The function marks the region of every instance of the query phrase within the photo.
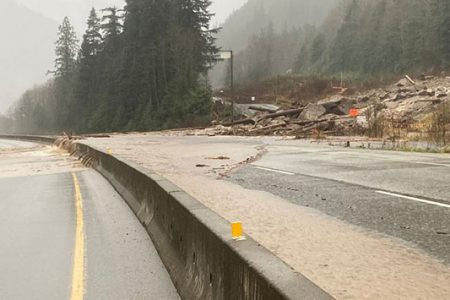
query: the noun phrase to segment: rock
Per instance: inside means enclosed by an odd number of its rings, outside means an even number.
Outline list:
[[[368,96],[360,96],[359,98],[358,96],[357,102],[362,103],[368,102],[370,99]]]
[[[396,91],[399,93],[406,93],[417,92],[417,88],[413,87],[404,87],[400,88]],[[423,88],[426,89],[426,88],[427,87]]]
[[[336,97],[331,99],[320,101],[317,103],[323,106],[326,110],[326,114],[346,115],[348,114],[350,109],[356,104],[356,100],[351,99],[343,97]]]
[[[366,130],[369,126],[369,124],[366,116],[358,116],[356,119],[357,126],[358,125],[362,127],[362,128],[366,128]]]
[[[388,110],[389,109],[395,109],[400,105],[396,102],[389,102],[385,103],[385,104]]]
[[[313,121],[318,119],[326,113],[327,111],[324,106],[323,106],[319,104],[312,104],[312,103],[307,105],[301,114],[300,113],[299,119],[307,121]]]
[[[437,234],[442,235],[449,235],[450,233],[450,232],[441,230],[442,231],[436,231]]]
[[[436,99],[433,98],[429,99],[419,99],[414,102],[417,103],[428,103],[437,104],[442,103],[443,100],[441,99]]]
[[[401,100],[406,98],[408,96],[404,93],[398,93],[394,95],[393,100],[394,101],[396,101]]]
[[[447,97],[447,93],[443,92],[438,92],[436,95],[437,98],[443,98]]]
[[[426,90],[422,90],[418,92],[417,95],[422,96],[428,96],[428,91]]]
[[[381,93],[377,96],[382,100],[384,100],[390,97],[388,96],[391,95],[387,92],[383,92],[385,93]]]
[[[418,83],[415,85],[415,89],[416,91],[427,90],[428,88],[425,83]]]
[[[404,79],[399,80],[396,85],[398,87],[400,87],[411,86],[411,82],[409,82],[406,78],[402,78]]]
[[[428,94],[428,96],[434,96],[435,95],[435,91],[432,89],[428,89],[426,90]]]

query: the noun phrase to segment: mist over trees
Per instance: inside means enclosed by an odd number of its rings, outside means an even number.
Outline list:
[[[441,73],[450,70],[450,1],[434,0],[251,0],[227,19],[220,33],[210,28],[211,15],[208,10],[210,0],[128,0],[125,9],[107,8],[100,11],[91,10],[87,22],[88,28],[79,42],[67,18],[59,29],[54,78],[44,85],[26,92],[12,109],[12,119],[0,118],[0,124],[20,125],[17,130],[29,132],[85,132],[147,130],[203,124],[208,120],[211,92],[206,74],[218,49],[215,44],[235,52],[235,82],[242,85],[285,74],[327,78],[342,74],[348,77],[360,79],[388,77],[397,74]],[[216,87],[223,87],[229,77],[228,61],[211,72]]]
[[[0,26],[2,29],[2,40],[0,48],[0,112],[7,109],[23,92],[37,82],[42,82],[46,79],[45,75],[52,60],[52,50],[55,36],[57,29],[57,23],[19,4],[14,0],[2,0],[1,3],[3,9],[0,21]]]
[[[436,73],[449,68],[450,38],[450,2],[438,0],[353,0],[347,2],[344,12],[335,12],[342,15],[342,19],[336,24],[337,31],[330,34],[326,32],[331,28],[327,26],[311,32],[305,37],[306,41],[302,46],[296,65],[296,71],[300,73],[319,73],[331,74],[341,72],[365,75],[369,74],[373,76],[389,73],[412,72],[427,72]]]
[[[217,49],[214,44],[214,31],[209,25],[212,16],[209,11],[210,0],[173,0],[157,1],[127,0],[125,9],[107,8],[99,12],[92,10],[87,21],[88,27],[78,48],[78,39],[70,22],[66,17],[59,28],[56,52],[54,78],[44,85],[27,91],[15,105],[12,112],[12,120],[20,127],[15,130],[32,133],[51,132],[87,132],[137,130],[146,130],[203,124],[209,117],[211,92],[204,75],[211,64]]]
[[[312,15],[308,14],[319,2],[314,0],[295,1],[296,8],[289,0],[279,1],[278,9],[270,12],[273,16],[265,21],[267,12],[256,13],[258,9],[269,5],[270,1],[255,1],[249,1],[246,7],[234,14],[224,26],[223,32],[219,37],[219,43],[234,45],[238,50],[240,45],[247,45],[237,53],[235,61],[236,82],[246,84],[275,76],[294,73],[309,76],[335,76],[342,72],[345,76],[353,78],[372,78],[407,72],[412,73],[438,73],[449,69],[450,43],[449,33],[450,27],[450,1],[434,0],[342,0],[334,2],[335,6],[321,4],[322,12],[328,12],[326,17],[322,14]],[[252,31],[253,27],[243,25],[250,20],[257,20],[262,26],[248,38],[248,44],[241,39]],[[222,86],[227,75],[223,68],[220,74],[213,74]],[[285,18],[293,13],[300,16],[300,10],[310,18]],[[253,4],[254,18],[250,17],[250,4]],[[283,16],[291,27],[282,25]],[[243,34],[235,27],[239,24],[243,29]],[[297,26],[292,22],[297,19]]]
[[[320,25],[332,8],[334,8],[338,0],[248,0],[248,2],[240,9],[235,12],[227,19],[217,37],[219,46],[232,49],[237,52],[242,50],[252,43],[252,37],[258,34],[262,31],[266,31],[268,26],[276,33],[287,31],[307,25]]]
[[[236,66],[235,70],[237,82],[245,84],[285,72],[294,66],[304,35],[304,27],[319,26],[340,0],[249,0],[243,7],[232,14],[223,25],[217,36],[217,43],[221,48],[233,50],[236,54]],[[230,83],[226,81],[229,77],[228,63],[220,63],[210,73],[212,85],[217,88],[222,88]]]

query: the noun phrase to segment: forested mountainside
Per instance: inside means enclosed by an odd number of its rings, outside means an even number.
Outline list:
[[[215,31],[208,28],[211,18],[209,11],[210,2],[206,0],[179,0],[155,1],[127,0],[124,11],[114,8],[108,8],[100,11],[92,10],[87,22],[88,28],[82,37],[78,37],[68,18],[60,25],[56,47],[54,78],[45,85],[30,90],[15,104],[12,115],[13,123],[18,126],[16,130],[30,133],[45,132],[88,132],[138,130],[146,130],[200,124],[203,118],[208,117],[211,95],[206,81],[202,79],[216,52],[213,35]]]
[[[333,23],[334,14],[329,17],[330,23],[317,30],[308,33],[300,51],[296,66],[296,70],[301,73],[327,73],[348,72],[360,74],[379,74],[405,72],[436,72],[450,68],[450,1],[434,0],[354,0],[347,3],[341,20]]]
[[[437,73],[450,67],[450,1],[432,0],[341,0],[318,27],[307,25],[297,29],[284,30],[278,33],[270,24],[251,37],[249,46],[238,54],[236,60],[236,77],[238,82],[247,83],[280,74],[293,73],[308,75],[334,75],[342,73],[352,77],[372,77],[405,72],[430,72]]]
[[[319,25],[328,14],[328,13],[336,4],[339,0],[249,0],[244,6],[235,12],[227,19],[218,35],[218,45],[225,48],[229,48],[238,51],[244,49],[249,43],[251,37],[257,34],[264,28],[271,25],[275,32],[280,32],[284,30],[289,30],[300,27],[307,24],[314,25]]]
[[[2,6],[6,8],[0,19],[0,26],[2,29],[2,41],[0,49],[0,111],[7,108],[7,105],[11,103],[20,96],[20,92],[28,88],[35,83],[44,80],[47,69],[53,58],[53,47],[57,26],[53,21],[42,16],[35,12],[20,5],[14,0],[2,0]]]
[[[30,90],[14,105],[10,118],[0,120],[3,124],[15,124],[17,130],[31,133],[65,131],[85,132],[147,130],[203,124],[208,118],[211,102],[210,81],[205,76],[218,50],[215,41],[216,33],[210,26],[209,0],[169,0],[159,1],[127,0],[125,9],[109,8],[99,11],[93,10],[88,20],[88,28],[82,37],[76,35],[67,17],[60,27],[56,50],[56,59],[53,79],[44,85]],[[284,74],[302,75],[328,82],[327,78],[342,74],[346,77],[361,79],[389,77],[396,74],[438,73],[450,71],[450,1],[430,0],[251,0],[231,16],[225,24],[217,44],[228,48],[224,41],[235,51],[235,78],[237,84],[244,85]],[[223,62],[220,79],[229,78],[228,62]],[[9,60],[27,63],[28,56],[8,56]],[[24,47],[40,44],[34,39],[24,40]],[[44,73],[47,69],[37,70]]]

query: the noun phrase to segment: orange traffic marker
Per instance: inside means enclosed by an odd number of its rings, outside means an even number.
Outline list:
[[[360,113],[359,110],[360,109],[353,108],[351,110],[350,108],[349,115],[352,117],[358,117]]]

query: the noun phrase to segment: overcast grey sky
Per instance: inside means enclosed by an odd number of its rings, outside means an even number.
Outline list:
[[[126,1],[123,0],[16,0],[19,2],[30,8],[39,12],[47,17],[51,18],[58,22],[60,22],[64,16],[68,16],[76,28],[80,37],[84,30],[86,18],[91,7],[102,8],[115,5],[115,6],[122,7]],[[217,13],[213,23],[222,23],[231,12],[244,4],[248,0],[213,0],[213,4],[211,8],[212,12]]]

